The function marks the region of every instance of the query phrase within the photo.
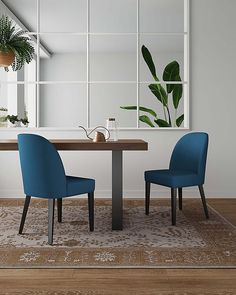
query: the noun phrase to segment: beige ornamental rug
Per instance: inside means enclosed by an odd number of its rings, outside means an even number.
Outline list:
[[[144,200],[124,200],[124,231],[111,231],[111,200],[96,200],[95,207],[95,232],[88,232],[88,217],[87,200],[68,199],[63,202],[63,223],[57,223],[57,212],[55,212],[54,239],[54,246],[47,245],[47,202],[32,198],[25,224],[23,235],[17,235],[23,207],[23,200],[0,200],[0,268],[7,268],[202,268],[216,268],[220,267],[231,268],[236,268],[236,228],[232,225],[213,209],[209,208],[210,219],[206,221],[200,199],[183,201],[183,211],[177,211],[177,226],[171,226],[170,207],[170,200],[151,200],[150,215],[146,216],[144,212]]]

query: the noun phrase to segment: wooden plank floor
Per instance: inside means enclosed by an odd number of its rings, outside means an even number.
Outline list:
[[[33,269],[29,270],[17,269],[0,270],[0,294],[86,294],[109,294],[113,295],[124,294],[164,295],[171,294],[176,295],[205,294],[209,295],[213,294],[224,295],[236,294],[236,269],[134,269],[50,269]],[[233,224],[236,225],[236,200],[228,199],[212,199],[207,202]]]

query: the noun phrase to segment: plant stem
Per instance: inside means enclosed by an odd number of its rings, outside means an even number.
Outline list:
[[[162,94],[160,89],[160,85],[156,84],[159,90],[160,94],[160,96],[162,104],[164,114],[165,120],[166,121],[167,121],[167,117],[165,108],[165,104],[163,100]]]
[[[161,94],[161,98],[163,109],[165,120],[166,121],[167,121],[167,117],[165,107],[162,96]]]
[[[167,117],[165,107],[163,103],[162,106],[163,104],[163,109],[165,120],[166,121],[167,121]]]
[[[168,112],[169,122],[170,128],[172,125],[170,113],[168,106],[168,104],[166,107]],[[166,121],[167,121],[167,120],[166,119]]]
[[[174,123],[174,127],[176,127],[176,123],[177,113],[177,109],[175,109],[175,114]]]

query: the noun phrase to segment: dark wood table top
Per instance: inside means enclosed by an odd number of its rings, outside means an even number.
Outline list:
[[[72,139],[54,139],[49,141],[55,145],[57,150],[69,150],[67,151],[74,150],[99,150],[103,151],[110,150],[127,150],[125,151],[134,150],[148,150],[148,143],[143,140],[139,139],[121,139],[117,141],[99,142],[94,142],[90,140]],[[3,139],[0,142],[0,150],[4,151],[14,151],[18,150],[17,140],[11,139],[13,140]]]

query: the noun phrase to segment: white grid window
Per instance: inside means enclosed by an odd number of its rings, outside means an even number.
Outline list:
[[[35,45],[36,51],[36,78],[13,82],[17,84],[35,85],[35,102],[28,105],[34,106],[35,118],[31,120],[36,127],[75,128],[79,125],[84,125],[89,128],[104,124],[107,117],[116,116],[120,129],[152,129],[140,120],[140,116],[146,114],[138,107],[142,106],[153,109],[157,112],[157,117],[163,119],[162,105],[158,103],[148,86],[154,83],[166,87],[166,81],[163,81],[162,73],[167,63],[176,59],[180,65],[181,82],[171,81],[167,84],[183,84],[183,95],[177,115],[184,114],[184,122],[178,129],[189,129],[189,0],[43,0],[5,0],[1,10],[6,13],[20,26],[27,31]],[[142,45],[146,46],[152,54],[160,81],[154,80],[141,54]],[[131,105],[137,106],[137,110],[124,110],[119,107]],[[12,83],[1,78],[1,85]],[[170,115],[175,117],[174,111],[170,109]],[[163,129],[155,125],[154,130]],[[170,94],[169,100],[171,105],[172,99]]]

